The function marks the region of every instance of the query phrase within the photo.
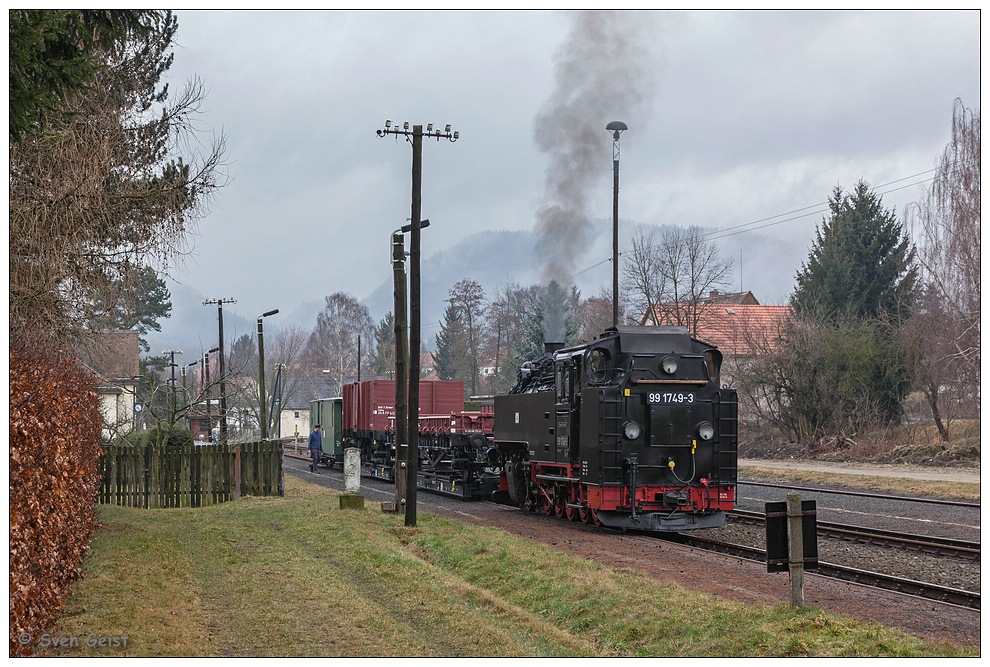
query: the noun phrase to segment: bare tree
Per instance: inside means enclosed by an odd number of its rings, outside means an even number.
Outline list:
[[[222,136],[204,148],[190,141],[196,136],[190,121],[205,96],[201,85],[194,81],[172,99],[160,80],[171,63],[170,47],[175,28],[174,18],[170,18],[159,31],[130,41],[104,54],[91,86],[66,98],[64,120],[51,124],[44,133],[32,134],[10,148],[10,332],[30,329],[63,337],[84,329],[92,317],[95,302],[111,307],[134,269],[152,261],[166,267],[182,252],[193,222],[206,211],[206,204],[224,181],[221,172],[224,143]]]
[[[641,231],[633,238],[633,251],[628,254],[623,270],[623,287],[631,309],[643,313],[642,319],[656,325],[667,324],[687,327],[692,334],[696,334],[705,309],[710,305],[709,296],[712,291],[729,285],[732,274],[732,264],[730,260],[720,258],[716,242],[707,239],[698,226],[688,228],[666,227],[658,235],[653,231],[646,233]]]
[[[317,317],[316,325],[309,338],[306,349],[306,356],[313,367],[325,373],[331,396],[341,396],[343,383],[357,379],[358,369],[358,335],[362,337],[363,344],[369,349],[374,347],[375,327],[367,308],[346,292],[337,292],[325,298],[324,310]]]
[[[602,286],[599,291],[598,295],[581,300],[575,312],[576,337],[578,342],[591,341],[602,334],[606,329],[612,326],[612,296],[610,288]],[[620,310],[620,324],[622,314]]]
[[[960,392],[978,411],[981,357],[980,332],[981,222],[981,165],[980,112],[967,109],[958,98],[953,107],[952,136],[940,159],[932,186],[926,198],[909,212],[918,249],[917,260],[920,265],[927,303],[916,312],[912,328],[918,350],[924,358],[919,361],[920,383],[939,426],[942,439],[948,439],[948,433],[939,417],[940,392],[948,386],[943,376],[947,371],[969,390]]]

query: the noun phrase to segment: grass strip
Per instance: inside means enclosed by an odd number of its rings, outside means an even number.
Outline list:
[[[53,636],[81,638],[77,646],[38,649],[38,655],[225,656],[864,656],[979,656],[979,651],[946,643],[935,645],[896,630],[833,616],[819,610],[745,605],[663,584],[637,572],[605,567],[496,530],[420,513],[417,528],[402,527],[400,518],[373,510],[339,510],[336,492],[288,476],[286,498],[252,498],[200,509],[146,510],[101,506],[102,524],[90,556]],[[128,636],[127,647],[90,647],[84,637],[117,637]]]

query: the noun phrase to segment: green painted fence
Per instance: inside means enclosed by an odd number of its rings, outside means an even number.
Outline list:
[[[234,500],[242,495],[267,496],[284,495],[282,460],[283,446],[279,440],[224,445],[214,444],[199,446],[158,447],[149,445],[143,447],[107,446],[99,466],[102,479],[98,497],[99,503],[148,508],[200,507]]]

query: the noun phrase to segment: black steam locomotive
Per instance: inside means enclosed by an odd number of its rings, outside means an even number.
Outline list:
[[[723,355],[713,346],[692,338],[684,327],[615,326],[591,343],[560,349],[549,349],[541,360],[525,364],[511,393],[494,397],[494,443],[502,466],[500,492],[522,508],[610,527],[654,531],[678,531],[716,527],[724,523],[724,512],[733,508],[737,478],[737,392],[720,386],[719,375]]]

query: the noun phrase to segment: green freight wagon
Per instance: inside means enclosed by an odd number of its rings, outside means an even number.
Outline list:
[[[320,461],[329,468],[337,462],[342,462],[343,454],[343,447],[341,431],[342,413],[342,397],[311,400],[310,407],[310,427],[313,428],[317,424],[321,424],[323,450]]]

